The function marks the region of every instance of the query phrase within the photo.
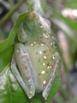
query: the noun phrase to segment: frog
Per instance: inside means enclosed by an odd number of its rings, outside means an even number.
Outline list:
[[[26,22],[22,23],[19,29],[18,35],[17,36],[18,40],[14,48],[14,52],[11,63],[11,70],[15,77],[18,82],[23,90],[24,90],[25,94],[27,95],[29,99],[33,98],[35,95],[35,93],[42,93],[43,98],[46,100],[48,96],[54,80],[55,78],[56,72],[59,67],[60,63],[60,58],[59,54],[57,50],[56,43],[56,39],[51,30],[51,26],[49,20],[41,16],[37,13],[33,11],[34,12],[29,12],[29,16],[28,17],[25,21]]]

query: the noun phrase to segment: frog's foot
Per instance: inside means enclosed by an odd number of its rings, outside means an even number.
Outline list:
[[[35,86],[34,88],[33,83],[31,84],[30,82],[31,87],[30,89],[28,85],[30,84],[26,84],[23,80],[20,74],[16,65],[16,63],[14,57],[15,56],[13,56],[11,64],[11,70],[15,77],[18,82],[28,97],[29,98],[31,99],[35,94]]]
[[[54,65],[53,69],[53,73],[51,73],[51,75],[50,79],[48,83],[43,91],[42,96],[43,96],[46,101],[47,99],[47,98],[50,92],[50,90],[52,86],[53,82],[55,78],[56,71],[58,67],[59,63],[59,58],[57,57],[55,62]]]

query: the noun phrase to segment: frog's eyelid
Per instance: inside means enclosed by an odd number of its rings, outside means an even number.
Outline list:
[[[29,94],[30,90],[29,92],[29,88],[27,88],[27,87],[20,75],[19,71],[17,69],[16,64],[14,58],[14,56],[13,56],[11,64],[11,70],[14,75],[16,79],[19,83],[20,85],[23,89],[29,98],[32,98],[34,96],[35,92],[35,90],[30,96]]]
[[[56,60],[53,73],[52,73],[49,81],[42,94],[42,95],[45,99],[46,100],[50,91],[50,90],[52,86],[52,82],[53,82],[55,78],[56,70],[59,64],[58,65],[59,61],[60,60]]]

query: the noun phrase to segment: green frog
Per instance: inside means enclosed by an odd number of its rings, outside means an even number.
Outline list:
[[[18,36],[18,41],[15,46],[14,51],[14,53],[11,64],[11,69],[14,75],[22,88],[28,97],[29,98],[31,99],[35,94],[36,93],[42,93],[42,97],[43,95],[44,99],[47,99],[49,93],[56,74],[56,71],[59,67],[60,63],[60,59],[59,54],[56,47],[56,40],[52,33],[50,25],[50,22],[46,19],[41,16],[37,13],[33,11],[34,12],[30,12],[28,17],[27,18],[24,23],[22,23],[19,29]]]

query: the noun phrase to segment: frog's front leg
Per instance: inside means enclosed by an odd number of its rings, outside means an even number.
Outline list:
[[[26,89],[25,84],[21,76],[20,75],[20,74],[16,65],[16,63],[14,57],[15,56],[13,56],[11,64],[11,70],[15,77],[18,82],[25,92],[26,92],[27,88]]]
[[[54,79],[55,79],[56,71],[58,67],[59,63],[59,59],[57,58],[54,64],[53,70],[53,74],[52,72],[51,75],[50,79],[48,83],[43,91],[42,95],[44,98],[46,100],[50,92],[50,90],[52,86]]]
[[[32,74],[31,73],[31,69],[30,71],[31,67],[28,65],[30,65],[28,61],[29,61],[28,58],[29,60],[28,55],[25,48],[23,44],[19,43],[20,44],[16,44],[15,48],[15,52],[14,53],[15,58],[13,58],[11,65],[11,69],[16,78],[23,89],[29,98],[32,98],[35,94],[35,87],[33,81]],[[16,66],[17,64],[18,68]]]

